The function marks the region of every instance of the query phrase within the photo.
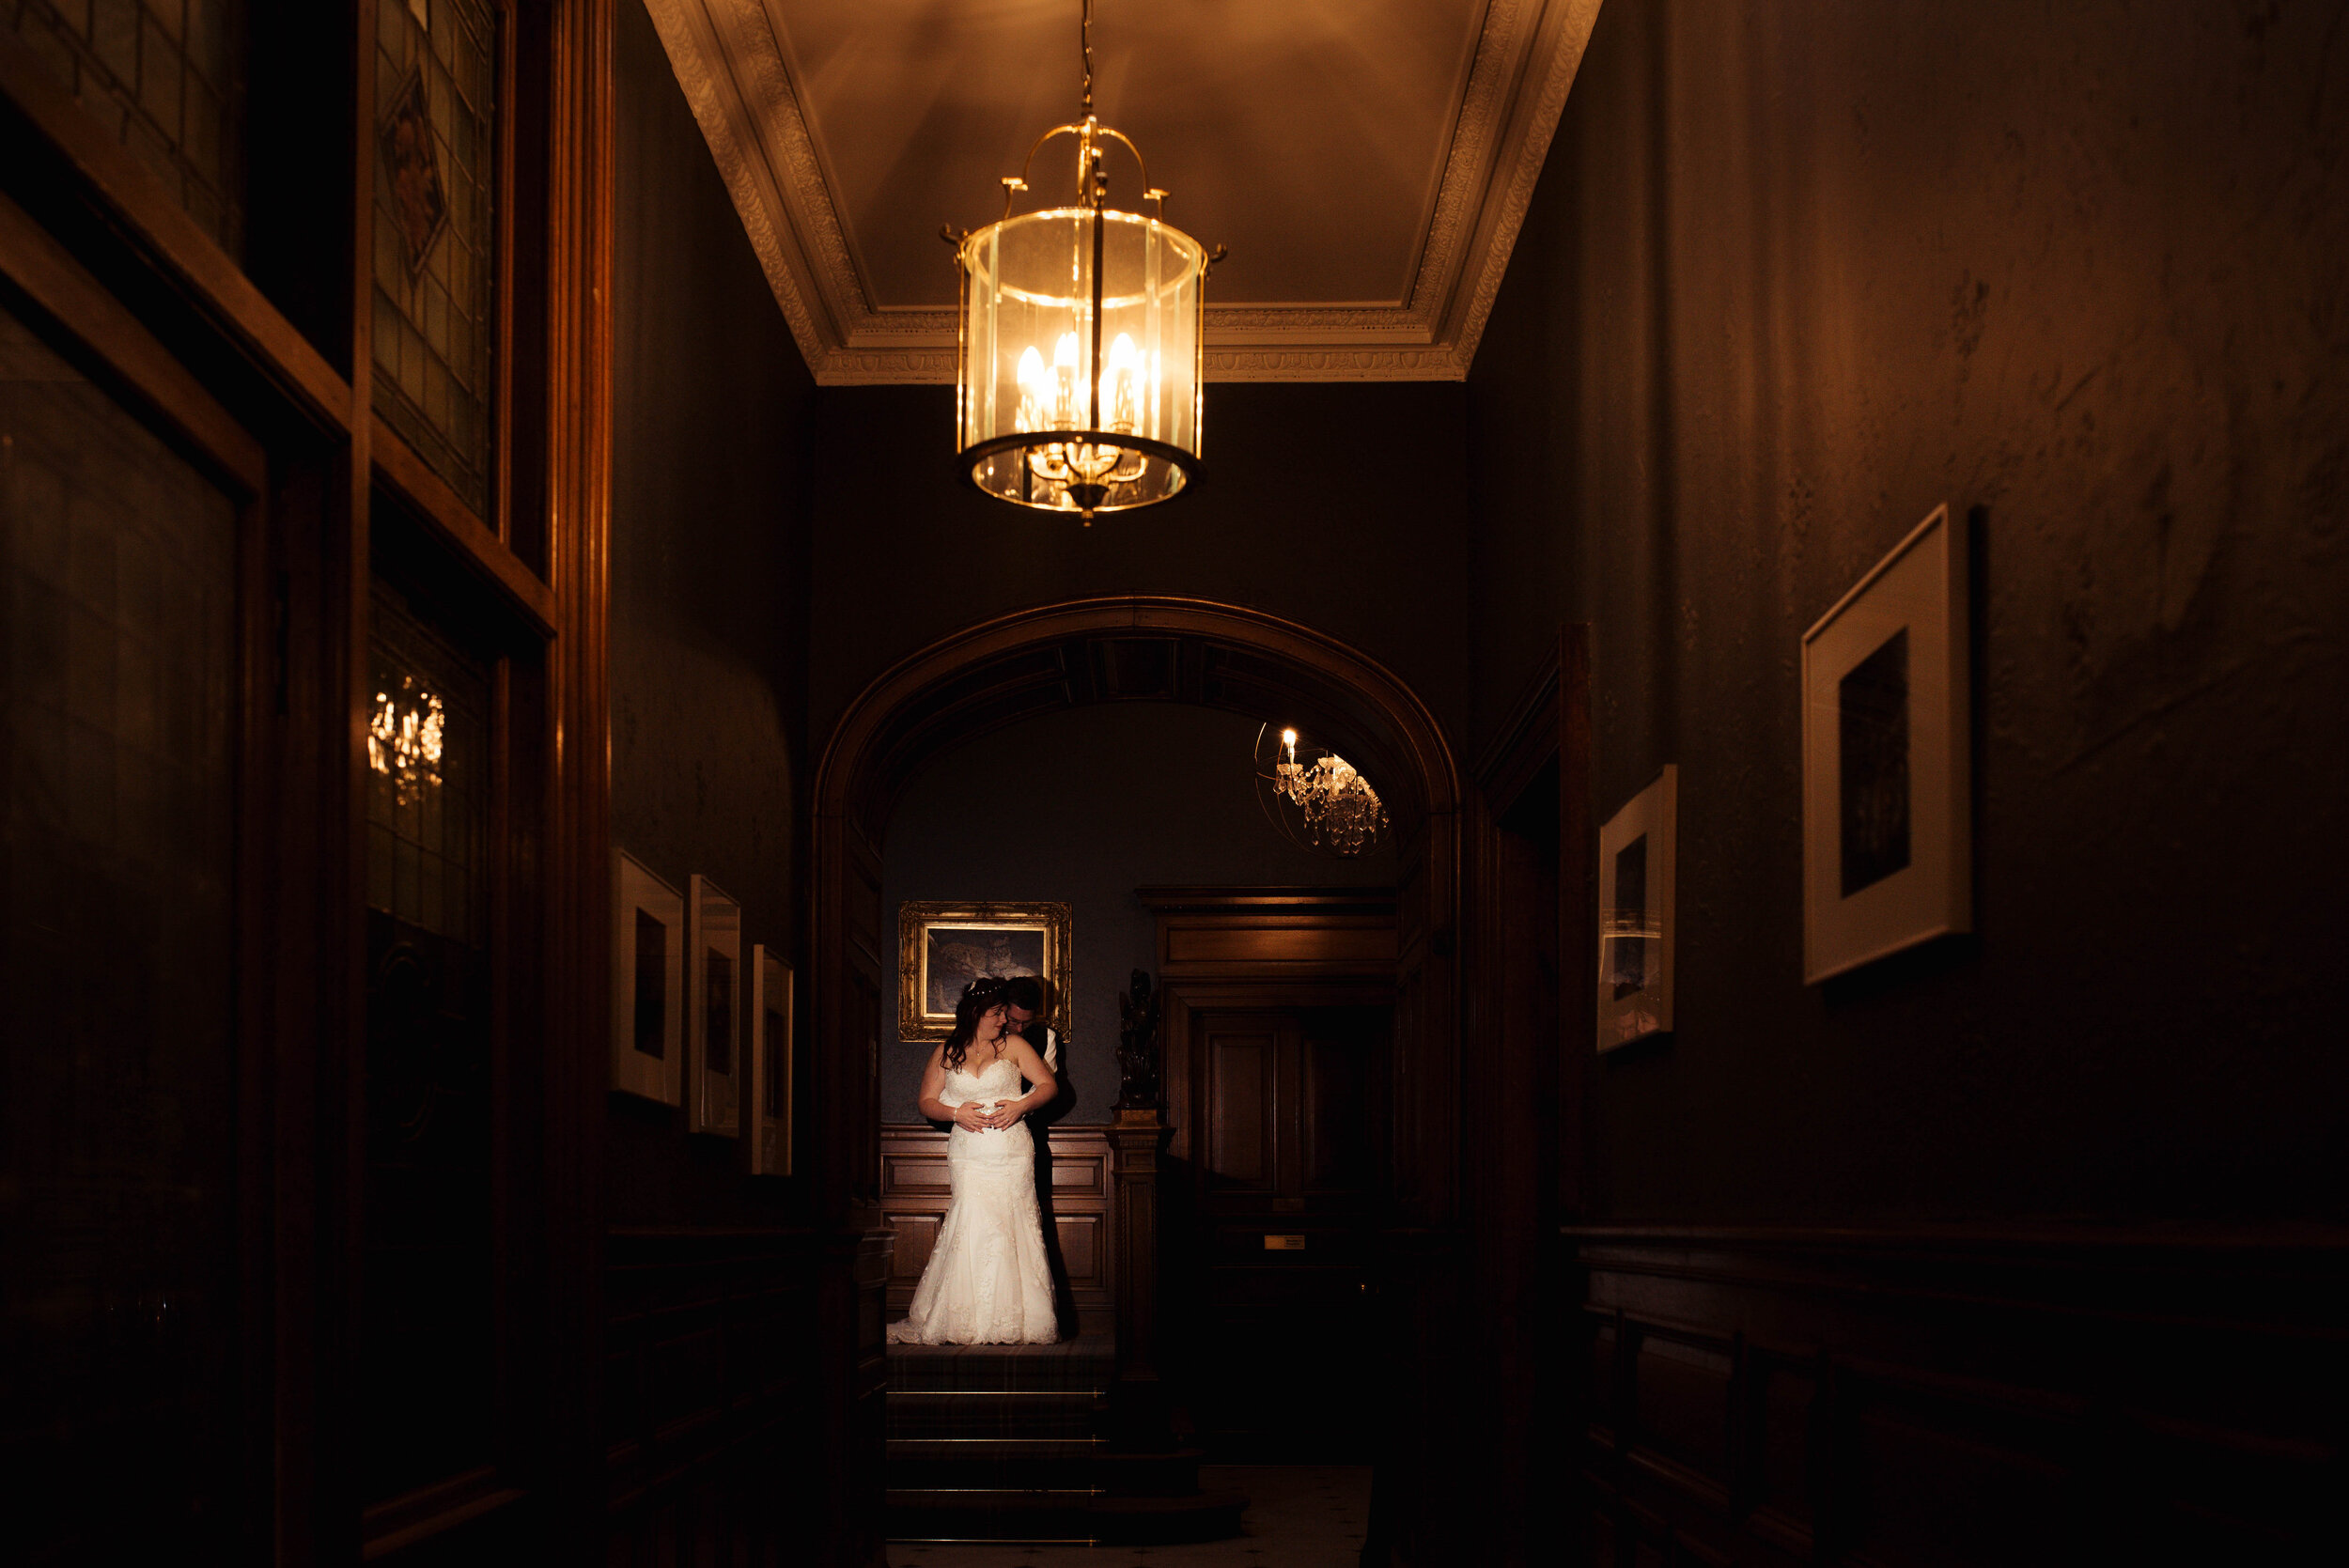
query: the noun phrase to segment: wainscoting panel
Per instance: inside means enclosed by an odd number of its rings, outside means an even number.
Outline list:
[[[1113,1268],[1111,1148],[1105,1128],[1049,1128],[1047,1165],[1039,1170],[1040,1191],[1050,1216],[1059,1268],[1064,1332],[1112,1334],[1114,1327],[1115,1281]],[[881,1127],[882,1222],[896,1234],[885,1311],[891,1321],[903,1316],[910,1307],[952,1195],[945,1152],[949,1135],[926,1124],[888,1124]],[[1076,1322],[1066,1321],[1073,1307]]]
[[[2101,1232],[1666,1232],[1579,1227],[1563,1234],[1583,1287],[1579,1324],[1583,1432],[1579,1458],[1594,1562],[2007,1564],[2135,1560],[2279,1561],[2336,1531],[2344,1469],[2342,1408],[2349,1398],[2349,1236],[2155,1236]]]
[[[820,1313],[826,1250],[821,1236],[801,1233],[622,1232],[607,1239],[606,1464],[611,1564],[644,1565],[724,1560],[761,1563],[799,1560],[813,1521],[821,1519],[828,1449]]]

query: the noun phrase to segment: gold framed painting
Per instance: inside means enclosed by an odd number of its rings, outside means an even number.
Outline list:
[[[1971,929],[1968,595],[1967,522],[1945,505],[1935,510],[1818,621],[1802,640],[1805,921],[1805,980],[1812,985],[1919,942]]]
[[[1073,908],[1066,902],[974,903],[908,901],[900,906],[900,1039],[907,1042],[943,1040],[952,1029],[956,1004],[964,987],[974,979],[1034,975],[1046,987],[1046,1019],[1065,1041],[1068,1036]]]

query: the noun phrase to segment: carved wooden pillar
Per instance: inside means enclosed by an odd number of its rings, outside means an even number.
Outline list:
[[[1168,1405],[1158,1366],[1159,1242],[1159,1183],[1161,1153],[1172,1131],[1159,1108],[1118,1109],[1108,1135],[1114,1151],[1114,1234],[1117,1250],[1115,1379],[1112,1393],[1112,1434],[1117,1446],[1130,1450],[1161,1450],[1174,1446]]]

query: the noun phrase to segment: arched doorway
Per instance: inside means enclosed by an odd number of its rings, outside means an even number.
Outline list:
[[[1398,959],[1394,985],[1392,1182],[1394,1223],[1420,1233],[1450,1225],[1455,1203],[1463,790],[1451,746],[1425,703],[1384,665],[1332,637],[1259,611],[1201,599],[1139,596],[1078,600],[1016,612],[956,632],[906,658],[871,682],[839,719],[813,778],[809,1020],[815,1044],[808,1085],[823,1118],[814,1133],[822,1213],[840,1232],[859,1233],[879,1219],[879,1053],[894,1024],[895,933],[882,896],[881,839],[900,794],[926,760],[966,738],[1051,708],[1097,702],[1178,702],[1293,721],[1322,736],[1382,782],[1393,825],[1397,857]],[[855,1272],[856,1301],[839,1304],[878,1352],[881,1281],[877,1267]],[[853,1377],[844,1394],[853,1405],[866,1384]],[[844,1411],[849,1431],[869,1424]]]
[[[1450,746],[1426,705],[1385,666],[1333,638],[1257,610],[1197,599],[1136,595],[1073,601],[1013,613],[957,632],[903,660],[871,682],[843,714],[818,764],[813,786],[810,1019],[817,1043],[811,1087],[827,1115],[817,1130],[824,1211],[848,1224],[875,1209],[878,1051],[894,1007],[894,937],[880,903],[880,840],[900,791],[927,757],[969,737],[1054,706],[1102,701],[1176,701],[1262,715],[1291,713],[1394,785],[1388,792],[1398,850],[1400,952],[1396,980],[1396,1190],[1399,1219],[1413,1224],[1439,1223],[1451,1213],[1460,880],[1460,781]]]

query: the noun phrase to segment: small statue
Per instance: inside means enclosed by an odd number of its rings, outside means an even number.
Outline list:
[[[1132,971],[1128,992],[1120,995],[1121,1028],[1118,1053],[1122,1089],[1115,1108],[1122,1110],[1154,1109],[1159,1105],[1158,1036],[1162,1002],[1148,972],[1138,969]]]

